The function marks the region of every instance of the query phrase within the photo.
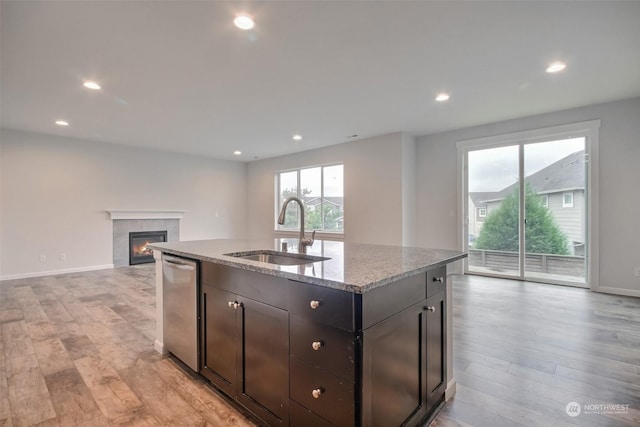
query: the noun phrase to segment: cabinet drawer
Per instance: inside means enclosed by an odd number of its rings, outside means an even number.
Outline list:
[[[350,331],[354,331],[353,306],[353,293],[290,280],[289,295],[288,305],[290,313],[302,316],[313,321]]]
[[[320,368],[351,382],[355,382],[355,353],[356,339],[354,333],[317,323],[300,316],[290,315],[290,354],[316,367]]]
[[[447,278],[446,273],[446,267],[441,267],[427,272],[427,297],[432,296],[446,289],[446,282]]]
[[[291,358],[290,369],[290,388],[291,398],[303,406],[309,409],[321,417],[338,426],[353,426],[355,421],[355,399],[354,385],[326,372],[300,361],[295,358]],[[321,391],[319,395],[314,396],[314,390]]]
[[[283,309],[286,309],[286,300],[288,281],[285,279],[251,271],[236,268],[204,261],[201,265],[201,282],[202,284],[211,286]]]
[[[333,427],[333,425],[316,414],[293,401],[290,401],[290,427]]]

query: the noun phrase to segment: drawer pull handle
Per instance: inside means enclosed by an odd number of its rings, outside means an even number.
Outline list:
[[[234,309],[237,310],[240,306],[241,308],[241,303],[236,302],[232,301],[229,301],[228,304],[229,307]]]
[[[321,388],[317,388],[317,389],[312,390],[312,394],[313,398],[318,399],[323,393],[323,392]]]
[[[436,307],[434,306],[430,306],[426,307],[427,311],[431,312],[435,312],[436,311]]]
[[[444,283],[444,278],[442,277],[434,277],[433,279],[433,283],[434,282]]]
[[[322,342],[318,341],[313,341],[311,347],[312,345],[313,350],[318,351],[322,346]]]
[[[312,300],[310,303],[311,310],[312,309],[316,309],[320,306],[320,302],[316,300]]]

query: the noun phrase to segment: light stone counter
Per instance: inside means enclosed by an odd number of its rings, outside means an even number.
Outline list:
[[[464,252],[448,250],[350,243],[338,241],[316,240],[312,246],[308,248],[307,254],[331,258],[330,259],[301,265],[278,265],[252,261],[225,255],[231,253],[259,250],[271,250],[280,251],[282,242],[288,242],[288,252],[297,253],[298,238],[290,239],[249,240],[241,239],[188,241],[179,242],[157,243],[150,245],[155,251],[229,266],[261,273],[305,282],[356,293],[364,293],[378,287],[461,259],[467,256]]]

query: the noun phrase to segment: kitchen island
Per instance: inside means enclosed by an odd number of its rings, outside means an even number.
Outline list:
[[[282,257],[295,256],[298,239],[240,240],[233,239],[177,242],[153,244],[157,276],[157,338],[154,346],[159,352],[174,351],[165,347],[162,254],[198,261],[198,371],[219,389],[269,425],[296,426],[363,426],[418,425],[434,413],[443,401],[455,392],[455,384],[451,370],[450,332],[447,319],[447,265],[467,255],[458,251],[361,244],[332,241],[316,241],[308,250],[308,260],[292,259],[297,265],[274,264],[250,258],[253,250]],[[287,243],[289,253],[282,253],[282,242]]]

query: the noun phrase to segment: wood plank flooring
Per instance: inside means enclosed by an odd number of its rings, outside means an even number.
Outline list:
[[[151,346],[155,337],[155,273],[153,264],[100,271],[0,282],[0,426],[253,426],[257,422],[211,389],[201,378],[189,374],[175,359],[157,354]],[[640,426],[640,299],[592,293],[581,289],[468,276],[454,277],[454,365],[458,390],[431,426]],[[610,404],[629,405],[628,410],[604,413],[584,404]],[[571,418],[566,412],[567,403],[574,401],[583,406],[580,415]]]
[[[456,276],[453,282],[454,364],[457,392],[433,423],[432,427],[457,426],[640,426],[640,299],[595,293],[584,289],[497,279],[477,276]],[[570,402],[581,404],[581,413],[573,418],[565,410]],[[589,405],[626,405],[612,411]]]
[[[0,426],[247,426],[256,425],[245,414],[210,389],[204,380],[189,374],[173,358],[160,356],[152,347],[155,336],[155,272],[153,263],[134,267],[0,282]]]

